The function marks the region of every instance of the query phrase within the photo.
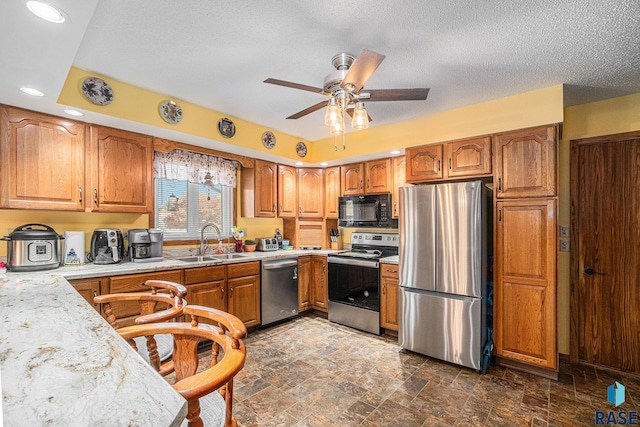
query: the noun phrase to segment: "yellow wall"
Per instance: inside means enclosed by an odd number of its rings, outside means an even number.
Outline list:
[[[575,139],[627,132],[640,130],[640,93],[628,96],[566,108],[564,112],[564,122],[562,138],[560,142],[559,153],[559,191],[558,224],[563,225],[570,225],[570,141]],[[560,353],[569,354],[570,336],[569,326],[570,322],[570,283],[569,252],[560,252],[558,259],[558,341]]]

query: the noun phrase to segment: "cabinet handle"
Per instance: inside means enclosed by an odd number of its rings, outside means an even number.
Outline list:
[[[449,169],[452,170],[452,158],[449,158]]]
[[[382,294],[385,295],[386,295],[386,284],[383,284],[382,290]]]
[[[501,222],[502,220],[502,209],[498,209],[498,222]]]
[[[386,269],[386,272],[389,273],[395,273],[398,271],[394,270]]]
[[[98,197],[97,188],[94,188],[94,204],[97,205],[98,205]]]
[[[98,296],[98,292],[94,290],[93,292],[94,298]],[[97,307],[98,305],[98,304],[94,302],[94,307]]]
[[[299,213],[301,216],[302,212],[302,208],[303,207],[299,206]]]
[[[326,267],[323,263],[322,268],[323,266],[322,271],[323,275],[325,272],[325,267]]]
[[[79,191],[79,203],[82,203],[83,199],[82,192],[82,186],[80,186],[78,187]]]
[[[370,189],[370,180],[368,177],[367,182],[367,189]]]
[[[394,202],[394,215],[397,214],[397,202]]]
[[[221,299],[224,299],[224,288],[221,288]]]
[[[439,172],[441,169],[441,160],[438,160],[438,167],[437,171]]]
[[[360,183],[359,187],[361,191],[363,188],[363,181],[361,178]]]
[[[498,189],[497,187],[498,192],[502,192],[501,178],[499,176],[498,181]]]
[[[230,295],[229,293],[229,298],[232,298],[233,296],[233,287],[230,287],[229,289]]]

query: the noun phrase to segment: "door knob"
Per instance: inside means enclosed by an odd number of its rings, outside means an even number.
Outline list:
[[[597,272],[592,268],[589,267],[584,269],[584,274],[589,275],[587,276],[600,275],[605,275],[606,273]]]

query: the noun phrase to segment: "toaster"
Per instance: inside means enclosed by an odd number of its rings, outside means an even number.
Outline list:
[[[261,251],[277,251],[278,249],[278,243],[276,238],[274,237],[271,237],[267,238],[260,238],[256,239],[256,250]]]

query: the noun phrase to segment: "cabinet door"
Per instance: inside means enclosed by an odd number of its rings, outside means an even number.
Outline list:
[[[543,197],[556,195],[556,167],[558,128],[554,125],[521,130],[499,134],[494,137],[495,153],[495,173],[494,182],[497,198]]]
[[[312,287],[311,294],[313,307],[322,311],[327,311],[328,301],[328,291],[327,282],[328,278],[327,273],[327,258],[323,256],[312,256],[311,262],[312,274]]]
[[[325,218],[338,219],[338,199],[340,195],[340,166],[325,169]]]
[[[485,175],[491,174],[491,136],[467,139],[445,143],[445,147],[447,162],[447,177],[461,177]]]
[[[380,264],[381,276],[381,302],[380,310],[381,322],[381,327],[396,331],[398,330],[398,295],[399,289],[398,266],[390,264]]]
[[[399,214],[399,188],[406,185],[406,158],[407,157],[403,156],[392,158],[393,170],[393,180],[392,203],[393,204],[392,211],[392,218],[398,218]]]
[[[323,191],[324,185],[324,170],[312,168],[298,168],[299,197],[299,217],[323,217],[324,213],[324,195]]]
[[[90,126],[90,140],[88,149],[89,187],[90,192],[87,206],[91,206],[91,210],[103,212],[129,212],[148,213],[152,212],[153,204],[152,178],[153,170],[153,151],[152,138],[148,136],[120,130],[98,126]]]
[[[301,256],[298,260],[298,310],[301,312],[308,310],[311,306],[310,290],[312,270],[311,269],[311,256]]]
[[[550,369],[557,369],[556,331],[556,227],[555,200],[551,199],[499,201],[496,207],[496,251],[495,276],[496,280],[494,313],[496,321],[496,355]]]
[[[382,193],[390,193],[392,188],[391,179],[391,158],[366,162],[364,171],[365,179],[365,193],[371,194]]]
[[[246,327],[257,326],[260,322],[260,275],[256,275],[233,279],[228,279],[227,283],[228,295],[228,312],[243,321]]]
[[[218,280],[216,281],[207,282],[191,285],[187,285],[187,300],[189,305],[199,305],[217,309],[223,311],[227,311],[227,299],[225,289],[225,280]],[[203,319],[204,322],[209,323],[216,323],[214,322]],[[186,321],[190,321],[190,319],[185,319]]]
[[[343,196],[350,195],[358,195],[364,193],[364,166],[361,162],[356,164],[350,164],[341,166],[341,182],[342,190],[341,192]]]
[[[278,217],[295,217],[297,212],[298,202],[298,190],[296,173],[296,169],[292,167],[284,165],[278,165]]]
[[[100,295],[101,279],[92,278],[94,279],[70,280],[69,282],[80,294],[90,305],[94,307],[96,311],[100,312],[100,305],[94,302],[93,297]]]
[[[276,165],[273,163],[256,160],[255,165],[255,217],[267,217],[274,218],[276,215],[277,189],[277,178]]]
[[[0,169],[0,207],[24,209],[38,209],[76,211],[84,211],[84,200],[86,196],[84,185],[84,170],[85,128],[83,124],[60,118],[9,107],[0,107],[0,161],[3,166]]]
[[[405,153],[407,164],[406,182],[417,182],[435,180],[439,180],[443,178],[442,162],[443,152],[443,144],[434,144],[407,148]]]

